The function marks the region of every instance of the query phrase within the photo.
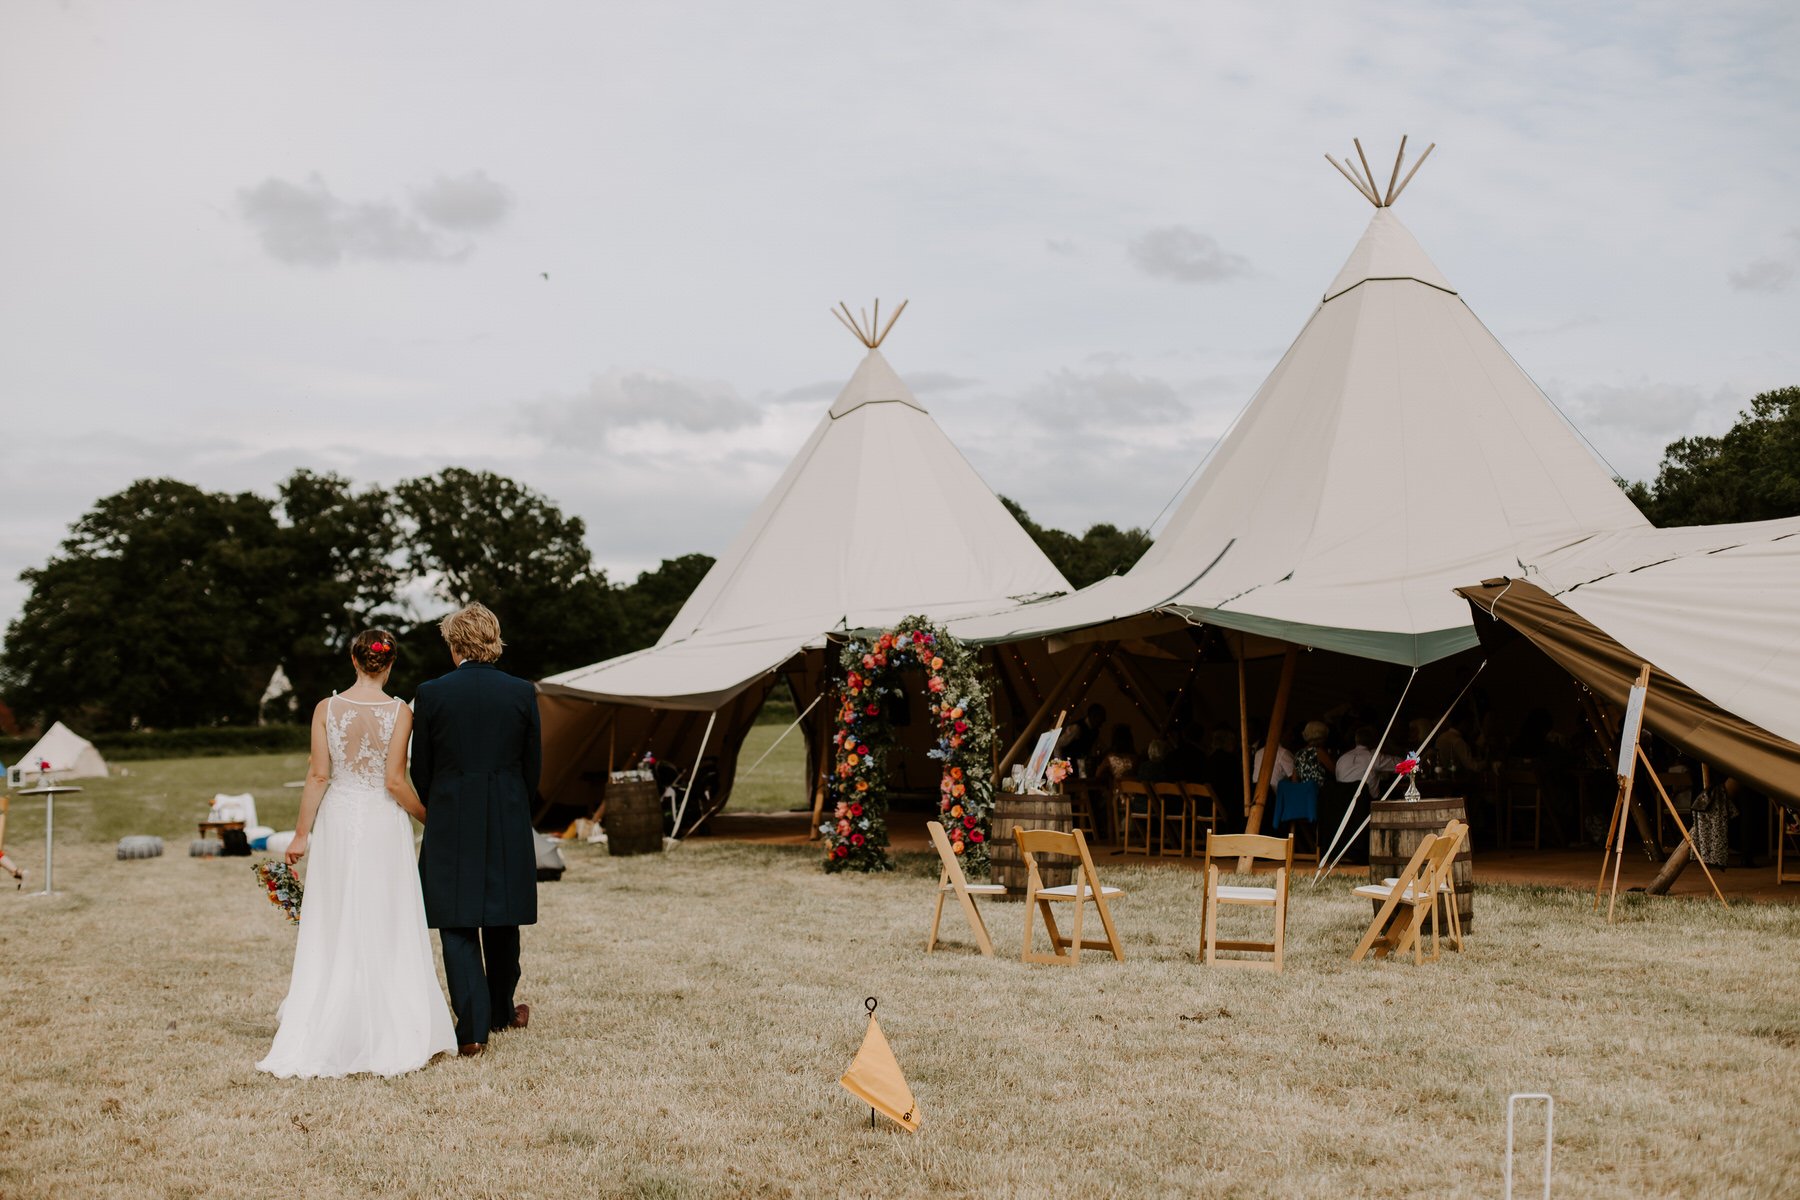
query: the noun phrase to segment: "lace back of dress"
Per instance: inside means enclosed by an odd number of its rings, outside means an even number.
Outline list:
[[[351,780],[376,789],[385,787],[386,762],[400,703],[399,699],[373,704],[365,704],[333,696],[327,706],[327,731],[333,778]]]

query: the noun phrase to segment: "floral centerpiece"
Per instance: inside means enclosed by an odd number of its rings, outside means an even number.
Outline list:
[[[922,618],[912,617],[874,638],[851,638],[839,658],[845,673],[833,740],[835,759],[828,786],[832,809],[822,826],[827,871],[889,869],[884,755],[894,746],[892,714],[902,695],[901,673],[912,668],[924,673],[927,712],[937,737],[929,755],[940,763],[939,815],[954,850],[974,873],[984,871],[988,861],[986,844],[993,806],[991,770],[992,737],[988,686],[977,654]]]
[[[266,890],[269,901],[282,910],[290,923],[299,923],[303,894],[303,884],[287,863],[279,859],[259,861],[253,865],[253,871]]]
[[[1046,780],[1053,785],[1060,785],[1067,779],[1072,772],[1072,766],[1069,759],[1051,759],[1046,766]]]

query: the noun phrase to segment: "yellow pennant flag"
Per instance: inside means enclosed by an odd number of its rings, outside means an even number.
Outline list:
[[[841,1085],[876,1110],[911,1132],[918,1132],[920,1121],[915,1102],[895,1056],[871,1010],[867,1031],[861,1047],[840,1081]]]

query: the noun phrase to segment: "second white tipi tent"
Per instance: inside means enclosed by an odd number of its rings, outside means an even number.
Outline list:
[[[1370,175],[1352,177],[1375,211],[1366,231],[1301,331],[1212,456],[1154,544],[1131,571],[1069,597],[956,626],[958,635],[991,641],[1076,629],[1157,611],[1291,643],[1414,666],[1455,654],[1477,642],[1469,611],[1454,589],[1472,580],[1517,573],[1537,556],[1598,533],[1648,527],[1599,460],[1487,328],[1392,212],[1398,166],[1386,190]]]
[[[899,310],[880,328],[874,322],[850,323],[867,351],[861,364],[789,466],[653,647],[546,679],[539,684],[545,747],[544,793],[548,802],[590,808],[607,768],[634,762],[647,750],[689,766],[701,756],[718,756],[722,789],[728,788],[738,745],[768,690],[786,677],[803,706],[819,693],[826,640],[834,632],[885,627],[915,613],[941,620],[996,611],[1069,589],[1067,583],[900,379],[879,349]],[[815,754],[822,752],[821,728],[808,727]]]

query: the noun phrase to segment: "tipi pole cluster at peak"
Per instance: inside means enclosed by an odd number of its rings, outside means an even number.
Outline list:
[[[1356,174],[1356,166],[1346,154],[1345,161],[1349,166],[1340,163],[1329,154],[1324,156],[1357,190],[1361,195],[1377,208],[1390,207],[1396,202],[1420,167],[1435,147],[1435,143],[1431,143],[1408,172],[1404,180],[1399,179],[1404,160],[1407,137],[1403,135],[1387,188],[1384,192],[1378,187],[1358,138],[1352,138],[1362,173]]]
[[[875,299],[872,319],[868,310],[861,310],[860,320],[842,300],[831,312],[863,345],[872,350],[879,348],[909,302],[904,299],[890,317],[885,327],[880,326],[879,299]]]

